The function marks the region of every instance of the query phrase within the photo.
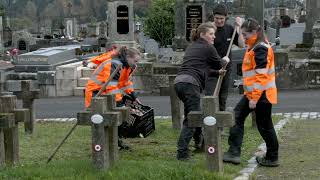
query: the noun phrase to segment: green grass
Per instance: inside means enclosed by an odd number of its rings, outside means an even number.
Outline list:
[[[320,176],[320,169],[319,165],[320,159],[320,153],[319,155],[320,147],[319,145],[320,141],[320,134],[319,130],[320,126],[320,120],[291,120],[284,128],[281,132],[279,140],[280,145],[279,154],[279,158],[280,166],[276,168],[259,167],[255,173],[255,176],[259,179],[263,180],[268,179],[275,179],[288,180],[297,179],[318,180]]]
[[[128,179],[132,180],[163,179],[227,179],[231,179],[238,175],[238,172],[247,165],[247,160],[252,156],[258,145],[263,142],[257,130],[250,127],[251,121],[246,121],[245,134],[242,155],[242,160],[241,164],[237,166],[228,164],[224,165],[224,174],[211,173],[206,170],[205,163],[204,154],[194,154],[192,162],[180,162],[175,159],[176,151],[176,143],[179,131],[171,129],[171,121],[167,120],[156,120],[156,130],[153,134],[146,138],[142,138],[126,139],[125,142],[132,146],[133,150],[125,152],[120,151],[120,160],[116,165],[107,171],[100,171],[93,168],[91,162],[91,132],[89,127],[78,126],[74,132],[69,138],[49,164],[46,164],[47,158],[72,126],[72,124],[60,123],[37,123],[35,127],[35,131],[33,135],[25,135],[21,124],[19,129],[20,133],[20,164],[15,167],[5,167],[0,172],[0,179]],[[227,138],[223,136],[224,150],[227,150]],[[279,120],[279,117],[274,117],[275,122]]]

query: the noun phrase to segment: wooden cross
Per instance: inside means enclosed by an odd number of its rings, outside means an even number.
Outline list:
[[[92,134],[92,145],[93,163],[96,168],[101,169],[107,169],[114,164],[119,157],[118,140],[118,126],[120,126],[123,120],[127,119],[129,116],[129,109],[126,107],[117,108],[115,100],[113,95],[107,95],[100,97],[95,97],[92,99],[91,110],[89,111],[81,112],[77,114],[78,124],[86,126],[91,124]]]
[[[35,99],[39,99],[39,94],[40,90],[31,90],[31,80],[22,80],[21,83],[21,91],[19,92],[14,92],[18,99],[22,99],[23,104],[23,108],[25,108],[29,109],[30,113],[28,120],[26,120],[24,121],[25,125],[25,132],[29,134],[31,134],[33,133],[35,117],[34,100]]]
[[[224,127],[232,127],[234,124],[234,114],[231,112],[223,111],[219,111],[219,102],[218,97],[210,96],[203,96],[202,99],[202,111],[191,111],[188,115],[188,127],[204,127],[204,136],[206,153],[207,165],[209,171],[223,172],[223,168],[222,155],[223,157],[221,138],[221,129]]]
[[[0,167],[4,166],[6,163],[10,165],[14,165],[18,164],[19,160],[19,147],[18,122],[22,122],[30,117],[28,109],[15,109],[17,100],[16,96],[12,95],[2,95],[0,98]]]
[[[169,92],[171,107],[172,123],[172,127],[175,129],[181,129],[182,125],[183,116],[182,103],[178,97],[177,96],[174,87],[174,80],[177,75],[180,66],[169,64],[158,64],[153,66],[153,75],[167,75],[169,79]]]

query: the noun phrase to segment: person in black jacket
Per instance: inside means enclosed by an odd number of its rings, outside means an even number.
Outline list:
[[[235,45],[241,48],[245,46],[243,37],[240,31],[240,27],[242,23],[240,17],[235,18],[235,27],[231,25],[226,23],[228,12],[228,10],[226,6],[222,4],[218,4],[213,10],[213,14],[208,17],[208,21],[214,23],[217,28],[215,35],[217,37],[214,41],[214,46],[221,57],[226,56],[227,52],[232,36],[234,29],[235,28],[237,29],[233,43]],[[225,71],[218,69],[213,70],[206,83],[205,91],[205,95],[212,95],[216,85],[217,79],[221,73],[225,73],[221,86],[219,94],[219,107],[220,111],[225,111],[226,107],[226,103],[230,81],[231,76],[232,58],[231,52],[229,55],[230,62],[227,66]]]
[[[188,160],[190,157],[188,146],[194,134],[196,128],[188,127],[188,120],[187,116],[190,111],[200,111],[200,94],[205,87],[205,83],[211,68],[220,68],[224,65],[229,62],[229,58],[227,57],[220,58],[216,50],[212,44],[214,43],[216,27],[211,23],[202,23],[196,30],[192,30],[192,44],[186,49],[184,59],[180,69],[179,70],[174,82],[175,91],[180,100],[184,103],[184,113],[185,117],[179,139],[177,145],[178,148],[177,153],[177,160]]]

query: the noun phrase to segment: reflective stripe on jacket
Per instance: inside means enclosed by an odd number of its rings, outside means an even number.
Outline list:
[[[91,58],[89,61],[97,65],[99,65],[103,62],[107,60],[109,60],[113,57],[118,53],[116,49],[113,49],[109,51],[98,56]]]
[[[123,65],[119,59],[111,59],[103,62],[96,68],[88,82],[85,89],[85,106],[89,108],[91,101],[93,92],[95,91],[99,91],[102,87],[102,86],[109,78],[112,73],[116,68],[119,64]],[[115,94],[116,96],[115,98],[117,102],[122,100],[123,94],[130,94],[134,91],[133,87],[133,83],[130,80],[130,76],[133,71],[134,70],[130,67],[122,67],[122,68],[113,78],[109,83],[106,88],[106,90],[101,94]]]

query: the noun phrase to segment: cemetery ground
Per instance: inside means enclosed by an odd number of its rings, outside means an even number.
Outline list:
[[[255,176],[257,180],[262,180],[279,179],[283,180],[302,179],[310,180],[315,179],[319,179],[320,175],[320,169],[319,165],[320,159],[320,145],[320,130],[319,132],[320,124],[320,120],[296,120],[288,123],[285,128],[281,130],[279,138],[280,142],[280,166],[276,168],[268,168],[262,167],[257,169],[254,176]]]
[[[100,171],[93,168],[91,161],[91,132],[89,127],[78,126],[50,163],[46,164],[47,158],[72,126],[72,123],[60,123],[38,122],[35,126],[35,131],[33,135],[25,135],[21,124],[19,128],[20,152],[20,164],[15,167],[6,167],[0,171],[0,179],[134,179],[218,179],[232,179],[238,175],[239,171],[247,165],[247,161],[251,158],[262,141],[261,137],[256,129],[251,127],[251,120],[246,120],[244,141],[243,148],[243,154],[241,158],[241,164],[237,166],[228,164],[224,164],[224,171],[223,175],[208,172],[206,169],[204,153],[195,154],[190,162],[181,162],[175,159],[176,151],[176,143],[179,131],[171,128],[171,120],[165,119],[156,119],[156,131],[146,138],[140,138],[124,139],[132,147],[132,151],[120,151],[120,159],[115,166],[107,171]],[[223,135],[223,149],[227,150],[227,137]],[[282,118],[279,116],[274,116],[274,122],[275,124]],[[193,142],[189,145],[193,146]]]

